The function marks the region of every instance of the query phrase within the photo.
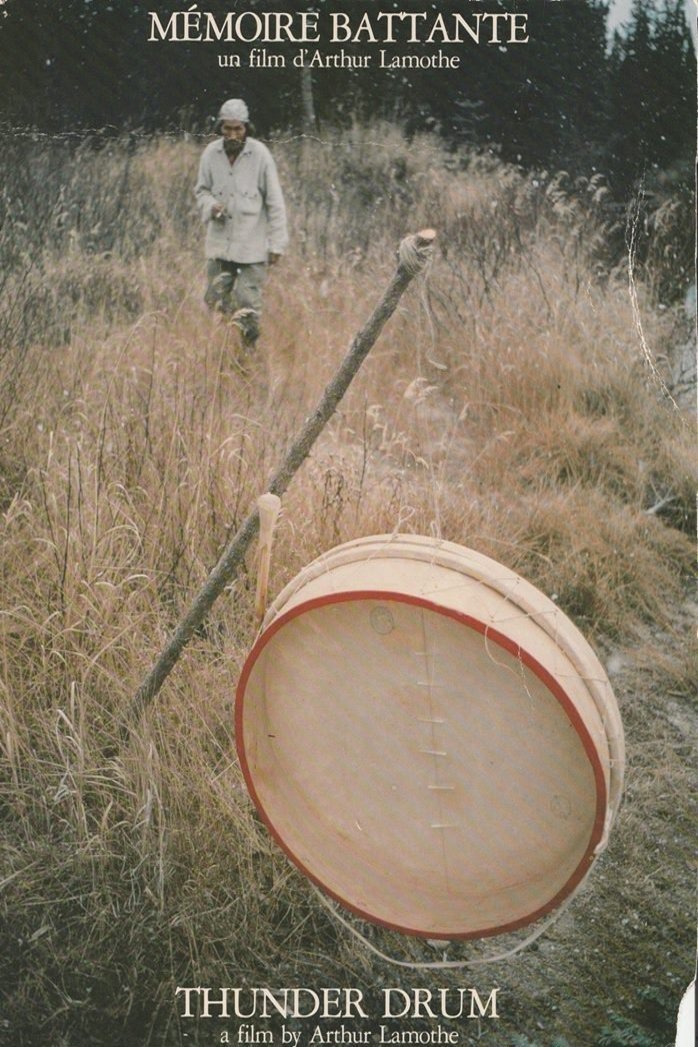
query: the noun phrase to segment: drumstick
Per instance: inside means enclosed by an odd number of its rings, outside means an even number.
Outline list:
[[[268,583],[274,530],[280,509],[281,501],[277,495],[266,493],[258,498],[257,504],[259,511],[260,524],[258,548],[258,560],[257,583],[255,603],[255,624],[257,629],[261,624],[266,610]]]

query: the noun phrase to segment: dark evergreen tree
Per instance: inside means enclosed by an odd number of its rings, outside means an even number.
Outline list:
[[[516,57],[518,61],[510,67],[510,74],[516,76],[516,84],[512,86],[510,110],[501,109],[496,117],[507,120],[506,136],[502,134],[506,157],[518,156],[527,164],[569,168],[577,172],[589,173],[603,167],[604,141],[608,117],[608,73],[606,48],[608,4],[599,0],[570,0],[566,3],[530,6],[531,41]]]
[[[613,184],[619,194],[626,195],[640,179],[652,181],[661,172],[673,167],[686,169],[691,163],[695,146],[696,110],[696,84],[695,51],[681,0],[665,0],[661,7],[652,0],[634,0],[629,24],[623,34],[615,32],[610,59],[610,99],[611,121],[609,152]]]
[[[696,115],[696,56],[685,14],[685,9],[680,0],[666,0],[656,24],[654,40],[657,75],[654,99],[656,117],[655,122],[656,138],[655,145],[656,155],[655,162],[665,170],[675,163],[684,164],[692,158],[695,144]]]

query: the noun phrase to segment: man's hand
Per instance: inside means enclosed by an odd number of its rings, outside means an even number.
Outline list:
[[[280,253],[270,252],[268,258],[268,263],[270,266],[275,265],[279,261],[282,256]]]
[[[223,204],[219,202],[212,204],[211,213],[210,211],[212,220],[219,220],[224,216],[225,212],[225,208]]]

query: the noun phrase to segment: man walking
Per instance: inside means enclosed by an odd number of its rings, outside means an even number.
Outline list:
[[[195,193],[206,231],[205,248],[208,284],[205,299],[208,306],[231,318],[241,331],[243,346],[252,348],[258,338],[263,289],[268,266],[277,262],[288,242],[285,208],[274,160],[266,146],[248,135],[250,114],[243,99],[231,99],[222,104],[215,128],[223,136],[207,146],[201,157]]]

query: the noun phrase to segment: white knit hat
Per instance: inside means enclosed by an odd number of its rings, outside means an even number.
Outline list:
[[[245,123],[249,123],[249,112],[246,103],[241,99],[229,99],[223,103],[219,111],[216,123],[217,128],[225,120],[239,121]]]

